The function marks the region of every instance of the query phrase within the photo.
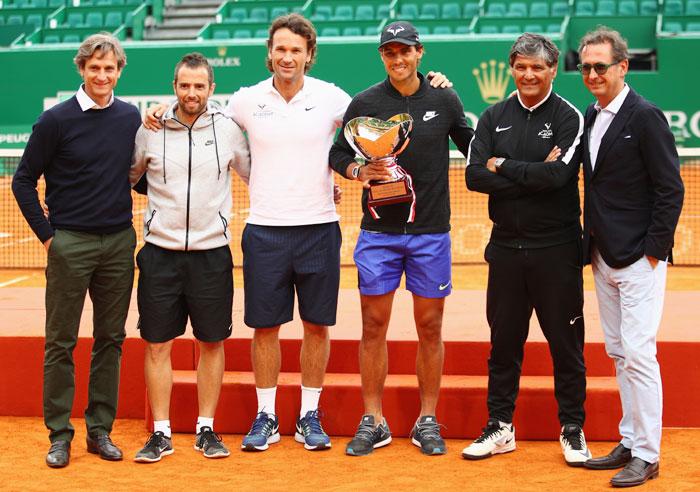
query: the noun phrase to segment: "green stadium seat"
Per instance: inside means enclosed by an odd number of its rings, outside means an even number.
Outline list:
[[[619,15],[626,16],[634,16],[638,15],[637,1],[633,0],[621,0],[618,6],[618,11]]]
[[[37,28],[42,26],[43,22],[43,16],[40,14],[28,14],[25,19],[25,24],[28,25],[32,25]]]
[[[231,35],[228,29],[214,29],[212,33],[212,39],[228,39],[232,36]]]
[[[527,17],[527,5],[522,2],[515,2],[510,4],[507,12],[505,17]]]
[[[362,4],[364,5],[358,5],[355,14],[355,20],[361,21],[368,20],[374,20],[374,7],[371,5]]]
[[[65,34],[63,38],[63,42],[66,43],[80,43],[81,39],[79,35],[77,34]]]
[[[271,20],[289,13],[289,9],[287,7],[283,6],[276,6],[271,8],[270,13],[270,18]]]
[[[414,25],[420,36],[432,34],[429,26],[427,25]]]
[[[83,14],[79,12],[69,12],[67,18],[66,25],[70,27],[83,27]]]
[[[335,14],[331,18],[331,20],[336,21],[346,21],[353,20],[353,9],[351,5],[339,5],[336,7]]]
[[[233,33],[233,38],[238,39],[247,39],[252,38],[252,34],[250,30],[248,29],[235,29]]]
[[[320,21],[329,20],[332,14],[332,7],[329,5],[318,5],[310,19],[312,21]]]
[[[458,3],[446,3],[442,5],[441,18],[444,19],[457,19],[461,17],[460,12],[460,7]]]
[[[530,17],[549,17],[549,5],[545,2],[533,2],[530,7]]]
[[[391,13],[390,10],[390,5],[386,4],[382,4],[377,7],[377,9],[375,19],[379,20],[380,19],[389,18]]]
[[[671,33],[679,33],[683,31],[683,27],[681,23],[679,22],[665,22],[663,27],[663,31]]]
[[[505,17],[507,11],[505,3],[495,2],[489,4],[485,14],[486,17]]]
[[[504,25],[502,29],[502,33],[507,34],[519,34],[522,32],[520,26],[516,25]]]
[[[491,25],[483,25],[479,27],[479,32],[482,34],[496,34],[499,32],[497,26]]]
[[[65,0],[48,0],[48,3],[49,7],[59,7],[64,5],[65,4]]]
[[[541,33],[545,32],[541,24],[528,24],[524,26],[524,32],[535,33]]]
[[[139,5],[143,3],[151,4],[151,2],[145,2],[142,0],[126,0],[126,5],[130,5],[128,6],[135,5]]]
[[[405,3],[407,4],[402,4],[399,13],[399,18],[403,20],[412,20],[418,18],[419,12],[417,4],[409,3]]]
[[[7,17],[7,22],[5,23],[9,26],[10,25],[22,25],[24,24],[24,20],[22,16],[20,15],[11,15]]]
[[[226,20],[228,22],[233,22],[231,23],[240,22],[244,22],[247,18],[247,12],[246,8],[239,7],[235,7],[230,10],[229,15]]]
[[[365,28],[364,33],[365,36],[375,36],[379,34],[379,31],[377,26],[369,26]]]
[[[52,34],[48,34],[50,35],[45,35],[43,39],[43,43],[49,44],[53,44],[60,43],[60,38],[58,35]]]
[[[115,28],[121,25],[123,20],[121,12],[115,11],[110,11],[105,14],[104,23],[104,27],[109,28]]]
[[[256,29],[253,36],[255,38],[260,38],[264,39],[268,38],[270,32],[266,29]]]
[[[345,27],[342,32],[342,36],[362,36],[362,31],[360,27],[352,26],[348,26],[350,27]]]
[[[679,16],[683,15],[683,5],[681,0],[666,0],[664,6],[664,15],[673,16]]]
[[[655,0],[642,0],[640,7],[640,11],[641,15],[656,15],[658,11],[658,2]]]
[[[561,31],[561,24],[548,24],[546,30],[547,33],[560,33]]]
[[[551,16],[556,17],[560,17],[565,16],[569,14],[569,6],[567,2],[563,1],[556,1],[552,3],[551,10]]]
[[[470,2],[469,3],[465,3],[463,11],[463,18],[471,19],[479,14],[479,3]]]
[[[35,8],[46,8],[48,5],[48,1],[46,0],[34,0],[33,4]]]
[[[575,16],[592,16],[594,13],[594,5],[593,1],[587,0],[581,0],[576,3]]]
[[[420,14],[419,19],[424,20],[431,20],[439,18],[439,6],[434,3],[425,3],[422,7]]]
[[[700,22],[688,22],[686,26],[686,32],[700,32]]]
[[[267,8],[263,7],[253,7],[250,11],[248,18],[248,22],[259,22],[264,23],[268,22],[268,12]]]
[[[436,25],[433,30],[433,34],[440,35],[448,35],[452,34],[452,30],[450,26],[444,25]]]
[[[340,36],[340,30],[338,27],[334,27],[328,26],[330,27],[325,27],[321,29],[320,36],[325,37]]]
[[[615,15],[616,11],[616,5],[614,0],[599,0],[598,5],[596,12],[596,16],[611,16]]]
[[[696,16],[700,15],[700,0],[690,0],[687,2],[686,9],[686,15],[692,15]]]
[[[455,34],[466,34],[470,33],[470,31],[469,26],[465,25],[460,25],[455,28]]]
[[[103,14],[100,12],[90,12],[86,14],[85,21],[85,25],[88,27],[102,27],[104,23]]]

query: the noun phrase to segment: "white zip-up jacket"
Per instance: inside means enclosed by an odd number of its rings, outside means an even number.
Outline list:
[[[207,250],[227,245],[229,241],[228,223],[232,206],[231,169],[235,170],[247,185],[250,172],[250,161],[248,144],[243,133],[237,124],[223,115],[220,108],[210,103],[207,110],[196,119],[191,128],[177,120],[175,115],[176,103],[163,116],[163,128],[156,132],[148,130],[142,126],[137,132],[132,166],[130,172],[130,180],[133,186],[146,172],[148,184],[148,205],[144,215],[144,241],[169,250]]]

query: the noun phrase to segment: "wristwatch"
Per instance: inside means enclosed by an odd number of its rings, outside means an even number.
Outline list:
[[[359,179],[359,175],[360,171],[363,166],[360,164],[358,164],[352,169],[351,174],[352,178],[355,180]]]
[[[494,165],[497,170],[500,169],[500,168],[502,164],[506,159],[501,157],[502,158],[498,158],[494,161]]]

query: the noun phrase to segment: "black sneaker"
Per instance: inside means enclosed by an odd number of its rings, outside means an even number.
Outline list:
[[[230,452],[222,442],[222,438],[209,427],[206,426],[201,428],[200,433],[197,434],[194,449],[203,452],[203,455],[207,458],[223,458],[229,456]]]
[[[427,455],[440,455],[446,453],[446,446],[444,441],[440,434],[440,425],[438,424],[435,416],[424,416],[419,418],[411,432],[412,443],[420,448],[423,453]]]
[[[171,438],[165,436],[163,432],[159,431],[153,433],[149,438],[142,449],[135,456],[134,461],[144,463],[150,463],[160,461],[162,457],[172,454],[174,451],[172,444]]]
[[[361,456],[370,454],[374,449],[388,445],[392,441],[391,433],[385,419],[378,425],[375,425],[374,415],[364,415],[362,418],[354,437],[346,446],[346,455]]]

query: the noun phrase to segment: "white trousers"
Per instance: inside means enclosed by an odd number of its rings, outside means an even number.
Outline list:
[[[662,425],[662,385],[659,366],[656,356],[656,337],[662,315],[667,271],[667,263],[660,260],[654,269],[645,256],[629,266],[617,269],[609,267],[594,247],[592,258],[592,264],[601,323],[604,334],[607,354],[614,360],[623,414],[619,427],[623,445],[632,451],[632,456],[654,464],[659,460]]]

